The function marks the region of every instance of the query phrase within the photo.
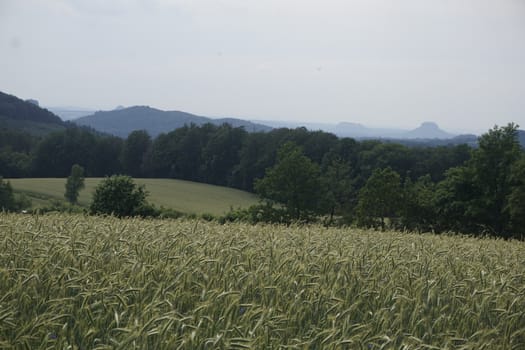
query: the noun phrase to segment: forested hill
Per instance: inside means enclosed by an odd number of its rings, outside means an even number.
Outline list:
[[[127,137],[132,131],[139,130],[146,130],[151,136],[155,137],[162,133],[166,133],[184,126],[192,124],[199,126],[208,123],[219,125],[227,123],[235,127],[242,127],[249,132],[268,131],[272,129],[267,126],[250,122],[245,120],[231,118],[215,119],[199,116],[184,112],[178,111],[164,111],[146,106],[135,106],[127,108],[118,109],[111,111],[103,111],[97,112],[91,115],[79,118],[73,121],[79,125],[87,126],[100,131],[122,137]]]
[[[65,124],[59,117],[47,110],[40,107],[33,103],[24,101],[15,96],[0,92],[0,128],[9,129],[14,129],[40,135],[65,128]]]

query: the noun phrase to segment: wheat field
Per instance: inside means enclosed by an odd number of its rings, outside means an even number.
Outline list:
[[[525,349],[525,246],[523,242],[427,234],[391,233],[310,226],[254,226],[238,223],[223,225],[205,221],[120,219],[58,214],[45,216],[36,216],[0,213],[0,349],[368,349]]]

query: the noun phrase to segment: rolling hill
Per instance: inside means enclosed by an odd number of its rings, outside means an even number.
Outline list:
[[[13,129],[26,132],[35,135],[42,135],[54,131],[63,129],[67,126],[59,117],[49,111],[38,106],[35,102],[25,101],[15,96],[0,92],[0,128]]]
[[[251,193],[229,188],[181,180],[167,179],[135,179],[135,183],[144,185],[149,194],[148,201],[159,207],[170,208],[185,213],[222,215],[232,208],[246,208],[258,202],[257,197]],[[63,200],[64,196],[66,178],[32,178],[30,179],[13,179],[9,180],[15,192],[26,194],[36,207],[48,205],[52,199]],[[95,188],[103,178],[86,178],[85,187],[80,193],[79,204],[86,207],[90,204]]]
[[[122,137],[127,137],[133,130],[146,130],[153,138],[162,133],[166,133],[189,124],[202,125],[208,123],[219,125],[227,123],[235,127],[244,127],[247,132],[267,131],[271,130],[271,127],[240,119],[230,118],[214,119],[179,111],[164,111],[146,106],[135,106],[133,107],[123,108],[110,111],[102,111],[73,120],[73,122],[79,125],[88,126],[96,130]]]

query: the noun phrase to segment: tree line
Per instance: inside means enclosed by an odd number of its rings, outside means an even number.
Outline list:
[[[201,126],[190,125],[159,136],[153,139],[144,131],[134,131],[125,139],[96,133],[88,129],[73,127],[53,133],[45,137],[37,137],[15,130],[0,130],[0,175],[7,177],[68,177],[73,165],[78,164],[85,169],[85,175],[89,177],[100,177],[115,174],[126,174],[134,177],[175,178],[232,187],[253,192],[254,180],[263,177],[267,169],[275,164],[280,147],[289,141],[300,147],[304,155],[323,168],[336,156],[351,167],[351,176],[360,188],[375,168],[390,167],[403,176],[408,175],[414,179],[429,173],[434,182],[443,179],[446,169],[461,164],[470,158],[470,147],[466,145],[431,147],[411,147],[373,140],[359,141],[348,138],[339,139],[335,135],[320,131],[309,131],[304,128],[290,129],[275,129],[269,132],[249,133],[241,128],[234,128],[227,124],[220,126],[208,124]]]
[[[258,193],[265,203],[252,210],[252,216],[273,221],[312,220],[321,218],[328,223],[341,222],[381,228],[404,228],[413,230],[456,231],[478,234],[487,233],[514,237],[522,232],[525,170],[523,152],[517,140],[517,126],[496,127],[480,137],[477,149],[466,145],[430,147],[412,147],[373,140],[357,141],[350,138],[338,138],[332,134],[320,131],[309,131],[304,128],[290,129],[276,129],[269,132],[250,133],[226,124],[219,126],[207,124],[201,126],[189,125],[153,138],[144,131],[134,131],[126,139],[98,134],[86,129],[73,127],[39,138],[11,130],[0,130],[0,175],[4,177],[68,177],[73,164],[84,167],[86,176],[106,176],[124,174],[135,177],[174,178],[232,187]]]

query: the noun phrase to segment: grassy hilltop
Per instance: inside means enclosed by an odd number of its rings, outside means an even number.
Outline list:
[[[145,185],[149,195],[148,200],[156,205],[174,209],[184,213],[208,214],[220,215],[226,213],[231,208],[244,208],[257,203],[257,197],[250,193],[229,188],[187,181],[170,179],[134,179],[135,183]],[[60,178],[47,178],[33,179],[9,179],[14,191],[27,194],[36,206],[48,204],[50,199],[64,200],[64,195],[66,179]],[[103,178],[85,178],[85,188],[80,193],[79,204],[85,206],[90,204],[95,188]]]
[[[523,242],[436,235],[422,235],[325,228],[317,226],[302,227],[226,225],[197,221],[118,219],[65,215],[29,216],[0,213],[0,348],[47,348],[194,349],[284,348],[307,349],[525,349],[525,246]]]

